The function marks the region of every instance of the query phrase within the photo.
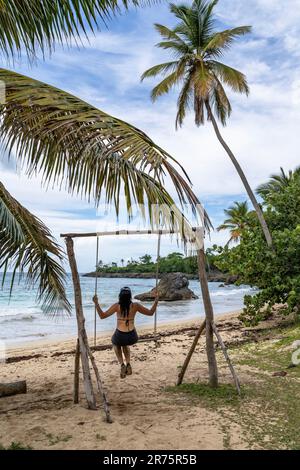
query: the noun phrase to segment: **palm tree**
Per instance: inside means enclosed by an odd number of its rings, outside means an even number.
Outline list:
[[[226,230],[230,230],[230,234],[231,236],[227,244],[228,245],[233,242],[233,243],[237,243],[240,241],[243,231],[251,226],[251,216],[252,212],[249,212],[249,209],[247,201],[242,202],[236,202],[224,212],[227,217],[223,223],[218,227],[218,231]]]
[[[232,91],[248,95],[249,89],[245,75],[220,61],[225,53],[237,38],[245,35],[251,31],[251,26],[243,26],[216,32],[214,10],[219,0],[194,0],[192,6],[170,4],[170,10],[178,20],[176,26],[172,28],[159,24],[155,24],[156,29],[164,39],[156,45],[162,49],[170,51],[173,61],[157,65],[145,71],[141,78],[142,79],[161,75],[165,77],[151,92],[153,102],[162,95],[168,93],[172,88],[182,84],[177,105],[176,128],[181,127],[189,109],[193,108],[195,115],[195,122],[197,126],[204,125],[205,120],[211,121],[218,139],[234,165],[243,183],[256,212],[268,245],[272,247],[272,239],[261,208],[240,165],[222,136],[218,127],[217,118],[224,127],[231,114],[232,108],[224,87],[228,86]]]
[[[297,167],[294,171],[290,170],[287,175],[282,167],[280,174],[275,174],[271,176],[269,181],[263,184],[258,187],[257,192],[263,199],[264,201],[274,194],[282,191],[300,178],[300,167]]]
[[[151,204],[173,205],[174,201],[163,186],[164,174],[170,177],[181,202],[187,201],[195,208],[199,201],[193,193],[187,176],[182,167],[169,155],[140,130],[106,113],[63,91],[27,77],[5,69],[0,69],[0,79],[6,88],[6,101],[0,107],[0,139],[3,151],[2,158],[12,155],[27,171],[29,177],[38,173],[42,175],[44,184],[64,184],[69,191],[91,200],[97,205],[103,192],[108,203],[113,203],[118,214],[120,192],[123,187],[129,215],[132,202],[142,204],[147,200],[150,211]],[[138,0],[76,0],[52,1],[36,0],[16,1],[0,0],[0,53],[9,58],[26,50],[30,60],[39,50],[43,53],[53,49],[55,43],[65,43],[74,38],[78,40],[89,29],[99,27],[99,21],[118,11],[119,5],[138,4]],[[45,225],[25,209],[1,184],[0,191],[0,268],[4,269],[3,283],[8,269],[13,268],[12,286],[17,271],[26,272],[28,282],[37,282],[39,286],[39,297],[45,309],[54,313],[60,306],[70,309],[64,290],[64,270],[60,267],[63,254]],[[176,221],[179,225],[179,213]]]

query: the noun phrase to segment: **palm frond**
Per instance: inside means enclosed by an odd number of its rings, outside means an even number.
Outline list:
[[[273,174],[267,183],[262,184],[258,187],[256,191],[265,201],[274,194],[284,191],[285,189],[296,181],[299,181],[300,175],[300,167],[298,166],[294,170],[290,170],[287,174],[282,167],[280,170],[280,174]]]
[[[190,50],[186,45],[174,40],[166,40],[160,42],[156,44],[156,47],[158,47],[165,50],[170,50],[170,51],[174,57],[180,58],[185,54],[191,53],[190,52]]]
[[[204,53],[210,56],[214,56],[215,55],[220,56],[225,51],[230,48],[232,44],[237,37],[243,36],[251,32],[252,30],[251,26],[241,26],[232,29],[224,30],[225,31],[215,33],[206,45],[203,50]]]
[[[2,183],[0,181],[0,269],[4,269],[2,283],[5,280],[8,270],[12,269],[12,275],[10,287],[12,291],[17,272],[22,273],[26,276],[27,283],[38,287],[38,302],[42,304],[42,307],[45,313],[54,315],[58,312],[65,311],[70,312],[70,305],[66,297],[64,283],[65,273],[61,265],[63,258],[63,254],[60,248],[52,237],[50,232],[46,226],[11,196]]]
[[[51,51],[55,43],[67,43],[74,38],[79,39],[82,35],[86,36],[88,30],[94,31],[102,23],[103,24],[113,15],[119,11],[121,7],[128,8],[130,4],[137,5],[144,3],[137,0],[65,0],[61,1],[53,0],[1,0],[0,7],[0,51],[7,56],[13,56],[20,53],[24,49],[30,58],[34,55],[35,51],[40,50],[44,53],[47,50]]]
[[[210,100],[212,102],[216,116],[218,117],[224,127],[226,125],[227,119],[231,115],[232,109],[230,102],[223,87],[221,82],[215,76],[215,85],[212,90]]]
[[[104,164],[107,158],[121,158],[129,161],[136,167],[153,175],[162,186],[166,176],[171,178],[181,204],[189,203],[194,209],[199,202],[192,190],[190,182],[182,166],[166,152],[154,143],[148,136],[138,129],[101,111],[69,94],[38,81],[4,69],[0,69],[0,79],[6,83],[6,103],[0,107],[0,117],[1,121],[0,138],[8,154],[14,153],[17,159],[25,168],[29,176],[33,175],[37,172],[42,175],[45,183],[64,184],[69,191],[99,203],[100,191],[105,189],[106,180],[100,182],[94,169],[100,162]],[[182,187],[182,182],[185,178],[189,184]],[[179,178],[176,166],[183,176]]]
[[[178,66],[178,61],[172,61],[154,66],[144,72],[141,77],[142,82],[145,78],[154,77],[159,74],[165,75],[166,73],[173,72]]]
[[[173,30],[165,26],[155,22],[154,26],[157,32],[161,35],[163,39],[169,41],[169,40],[174,41],[186,49],[187,52],[192,52],[192,51],[188,44],[184,41],[181,38],[176,32],[176,30]]]
[[[203,45],[207,44],[213,33],[215,26],[215,18],[213,14],[213,11],[219,2],[219,0],[212,0],[207,6],[205,11],[201,16],[200,14],[201,22],[201,45]]]
[[[154,87],[151,93],[151,97],[152,101],[154,101],[158,98],[164,94],[167,94],[173,86],[177,83],[180,78],[178,75],[177,69],[176,71],[170,74],[157,85]]]
[[[246,77],[243,73],[229,66],[224,64],[217,61],[209,61],[209,68],[213,70],[214,74],[218,77],[220,81],[224,83],[228,86],[235,92],[245,94],[248,96],[250,91],[249,88]]]
[[[186,113],[190,108],[193,97],[194,91],[192,83],[193,81],[193,74],[189,74],[186,78],[179,94],[179,96],[177,102],[177,112],[175,124],[176,125],[176,129],[182,126]]]

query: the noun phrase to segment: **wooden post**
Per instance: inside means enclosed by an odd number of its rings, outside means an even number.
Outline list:
[[[178,376],[177,386],[181,385],[183,381],[185,374],[191,359],[199,340],[204,330],[206,325],[206,321],[204,321],[200,327],[195,337],[192,345],[187,356],[180,372]]]
[[[233,377],[237,391],[240,397],[241,395],[240,383],[234,368],[227,351],[225,345],[219,332],[215,324],[216,323],[212,323],[212,327],[215,334],[217,338],[219,344],[223,352],[223,353]]]
[[[111,423],[113,422],[110,414],[110,410],[109,405],[103,385],[96,362],[90,348],[89,349],[89,354],[95,374],[97,382],[98,390],[101,397],[102,397],[104,410],[106,415],[106,419],[107,423]]]
[[[83,313],[81,287],[80,282],[74,250],[74,243],[71,237],[67,237],[66,240],[67,252],[71,269],[73,282],[77,322],[78,330],[78,334],[82,367],[85,392],[89,410],[90,409],[95,410],[97,409],[95,396],[94,394],[89,365],[88,342],[85,326],[85,321]]]
[[[209,372],[209,383],[212,388],[218,388],[218,370],[215,352],[214,348],[213,333],[212,325],[214,320],[214,314],[209,291],[206,270],[206,265],[205,258],[204,247],[199,249],[197,253],[198,262],[199,278],[201,286],[202,296],[204,305],[206,320],[206,345],[208,362]]]
[[[80,350],[79,339],[77,339],[76,350],[75,358],[74,377],[74,391],[73,400],[74,404],[78,404],[79,402],[79,383],[80,363]]]

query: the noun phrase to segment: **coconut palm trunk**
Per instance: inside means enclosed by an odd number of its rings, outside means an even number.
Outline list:
[[[249,197],[252,203],[257,215],[259,222],[261,226],[267,243],[270,248],[273,246],[272,237],[264,217],[263,212],[250,186],[243,170],[241,166],[231,150],[223,138],[220,131],[216,120],[214,116],[210,106],[208,102],[206,102],[206,106],[208,114],[214,128],[217,137],[222,146],[225,150],[232,162],[243,183]]]

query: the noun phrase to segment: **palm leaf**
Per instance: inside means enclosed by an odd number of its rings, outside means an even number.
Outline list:
[[[152,67],[144,72],[141,77],[142,82],[145,78],[154,77],[159,74],[163,75],[169,72],[173,72],[174,70],[178,65],[178,61],[173,61],[171,62],[163,63]]]
[[[214,104],[215,113],[220,120],[223,126],[227,125],[226,124],[227,118],[231,116],[232,108],[230,102],[223,87],[221,82],[215,76],[215,85],[212,91],[211,96],[211,100]]]
[[[86,34],[88,29],[94,31],[101,23],[104,24],[109,17],[119,11],[121,6],[127,8],[130,4],[137,5],[143,3],[138,0],[65,0],[61,1],[53,0],[1,0],[0,7],[0,51],[8,57],[19,53],[24,49],[30,58],[38,48],[44,53],[47,49],[51,51],[55,43],[67,43],[74,38],[77,39]],[[151,3],[150,0],[144,3]]]
[[[123,159],[130,161],[136,168],[153,175],[162,186],[166,176],[171,177],[181,204],[189,203],[195,210],[199,201],[193,192],[189,180],[183,168],[166,152],[154,143],[146,134],[134,127],[101,111],[73,96],[43,83],[4,69],[0,69],[0,78],[6,85],[6,103],[0,107],[1,126],[0,131],[0,139],[9,155],[14,153],[17,159],[26,169],[29,177],[37,172],[42,175],[46,183],[64,184],[69,191],[99,202],[101,193],[106,188],[107,180],[99,180],[96,169],[100,165],[104,165],[108,158]],[[183,186],[183,180],[189,183]]]
[[[215,33],[206,45],[202,51],[208,55],[213,56],[215,55],[220,56],[225,50],[229,49],[232,44],[237,37],[246,35],[252,31],[251,26],[242,26],[231,29],[225,30],[224,31]]]
[[[11,292],[13,287],[17,271],[21,273],[25,273],[28,285],[38,285],[38,296],[37,300],[41,303],[44,311],[49,314],[55,314],[59,311],[65,311],[70,312],[70,305],[65,294],[64,281],[65,273],[61,265],[63,259],[63,255],[60,248],[53,239],[47,227],[37,218],[33,215],[11,196],[2,183],[0,181],[0,269],[5,269],[2,279],[3,283],[8,269],[12,269]]]
[[[214,74],[218,77],[220,81],[224,83],[228,86],[235,92],[246,94],[248,97],[249,93],[249,88],[246,77],[243,73],[229,66],[224,64],[217,61],[209,61],[209,68],[212,69]]]
[[[178,98],[177,107],[177,112],[175,124],[176,128],[181,127],[185,118],[187,110],[190,108],[193,95],[194,91],[192,86],[191,86],[193,78],[193,74],[189,74],[186,78]]]

